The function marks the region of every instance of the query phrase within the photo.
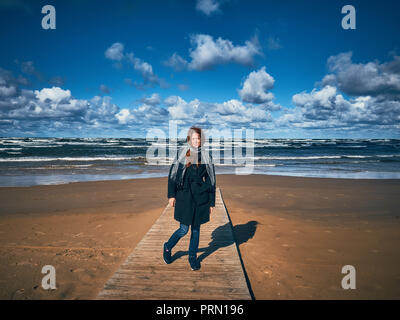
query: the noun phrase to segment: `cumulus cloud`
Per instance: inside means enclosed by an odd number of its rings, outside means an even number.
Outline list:
[[[3,107],[1,117],[7,119],[16,119],[29,121],[30,119],[69,118],[79,117],[86,108],[87,106],[87,101],[73,98],[70,91],[56,87],[52,87],[34,91],[22,89],[18,91],[16,95],[8,99],[2,99],[1,104]]]
[[[170,115],[166,108],[160,106],[161,99],[158,93],[154,93],[149,97],[142,99],[142,104],[131,109],[121,108],[113,103],[111,96],[95,96],[90,99],[76,99],[70,90],[54,86],[35,90],[20,89],[17,85],[18,81],[8,70],[0,69],[0,134],[8,135],[11,131],[44,133],[53,132],[60,132],[64,130],[83,130],[89,132],[95,129],[105,131],[114,129],[119,130],[130,128],[153,126],[161,126],[167,124]]]
[[[121,68],[123,62],[126,62],[133,66],[133,69],[141,75],[143,79],[143,83],[132,82],[137,89],[141,90],[155,86],[153,85],[158,85],[162,88],[166,88],[170,85],[163,79],[161,79],[153,72],[153,68],[151,64],[135,56],[133,52],[125,53],[124,50],[124,44],[117,42],[110,46],[105,52],[105,57],[110,60],[118,62]],[[127,82],[126,78],[124,82]]]
[[[180,123],[185,123],[189,124],[194,121],[200,124],[210,126],[212,125],[222,127],[235,127],[246,124],[251,127],[257,127],[273,120],[268,110],[256,105],[245,105],[239,100],[233,99],[220,103],[214,103],[204,102],[197,99],[187,102],[182,98],[178,96],[170,96],[163,101],[167,106],[171,120],[180,120]]]
[[[380,64],[377,60],[366,63],[352,63],[352,52],[346,52],[333,56],[329,57],[327,62],[328,68],[331,73],[325,76],[321,82],[322,85],[336,85],[340,90],[348,95],[355,96],[363,96],[367,95],[374,96],[378,96],[395,97],[400,98],[400,56],[394,56],[392,61]]]
[[[3,69],[0,73],[0,117],[3,121],[0,127],[0,133],[5,134],[11,130],[19,130],[22,132],[46,132],[61,129],[70,129],[74,130],[85,127],[89,130],[94,127],[102,126],[109,128],[118,124],[115,114],[119,112],[119,107],[111,102],[111,97],[102,97],[96,96],[89,100],[83,99],[78,99],[73,96],[70,90],[61,88],[55,86],[38,90],[33,90],[23,89],[15,85],[18,81],[13,77],[12,73]]]
[[[135,109],[122,109],[116,116],[120,124],[134,124],[135,126],[139,125],[146,126],[155,126],[159,125],[166,124],[168,120],[168,111],[164,108],[153,105],[143,104]]]
[[[126,124],[127,122],[135,120],[134,116],[132,115],[128,109],[121,109],[115,116],[118,120],[120,124]]]
[[[394,55],[392,60],[381,64],[376,60],[365,63],[353,63],[352,58],[352,52],[345,52],[328,58],[327,65],[330,72],[321,81],[316,83],[321,88],[314,88],[309,92],[304,91],[292,96],[292,101],[296,108],[283,108],[283,113],[275,122],[276,126],[292,128],[345,130],[361,132],[361,130],[392,130],[400,129],[400,83],[399,79],[400,71],[400,58]],[[343,94],[349,97],[345,98]]]
[[[141,74],[145,81],[149,81],[150,82],[155,83],[159,81],[157,76],[154,74],[152,66],[148,63],[144,61],[139,58],[135,57],[133,53],[129,53],[127,54],[126,55],[127,59],[132,63],[134,69],[140,73],[142,73]]]
[[[296,108],[292,109],[285,109],[285,113],[276,121],[277,125],[293,126],[305,128],[316,128],[321,129],[336,128],[345,128],[355,130],[359,128],[386,128],[399,126],[400,118],[400,101],[389,100],[371,96],[360,96],[346,100],[343,95],[339,93],[337,88],[331,85],[327,85],[319,90],[315,88],[309,93],[303,92],[293,95],[292,100]]]
[[[151,125],[160,124],[160,120],[165,122],[168,118],[168,111],[164,108],[158,106],[152,105],[142,104],[139,108],[131,110],[137,119],[140,119],[141,123],[146,125],[150,124]]]
[[[261,50],[257,36],[255,36],[250,40],[246,41],[244,45],[235,45],[229,40],[218,37],[215,41],[212,36],[204,34],[197,34],[190,37],[190,42],[196,47],[190,50],[190,55],[192,59],[188,66],[191,69],[201,71],[211,69],[218,64],[235,63],[241,64],[247,66],[253,66],[254,62],[253,61],[254,56],[261,55]]]
[[[249,74],[243,84],[243,88],[238,91],[239,95],[243,101],[253,103],[259,104],[264,103],[270,101],[274,98],[273,94],[267,91],[273,88],[275,81],[273,77],[266,72],[266,67],[264,66],[257,71],[254,71]]]
[[[39,90],[29,90],[21,88],[24,82],[20,76],[15,78],[11,72],[0,68],[0,133],[7,135],[11,129],[23,132],[45,132],[71,129],[89,131],[96,127],[102,131],[113,129],[120,130],[138,128],[145,130],[150,127],[167,126],[169,120],[174,120],[181,124],[197,124],[206,127],[212,126],[220,128],[259,128],[265,130],[272,129],[281,130],[297,128],[312,130],[322,130],[326,129],[355,131],[377,129],[400,129],[400,101],[398,94],[396,80],[400,70],[399,59],[396,55],[391,61],[383,63],[375,61],[363,64],[357,64],[351,61],[351,55],[342,54],[327,60],[331,70],[319,87],[293,94],[292,101],[294,108],[285,108],[273,102],[274,97],[270,90],[275,86],[275,80],[266,71],[265,66],[248,74],[238,91],[241,100],[235,99],[219,102],[206,102],[195,98],[187,101],[178,95],[172,95],[163,99],[157,92],[139,100],[139,104],[132,108],[121,108],[112,102],[112,98],[108,96],[96,96],[90,99],[76,99],[70,90],[58,86],[46,87]],[[354,71],[365,72],[375,80],[370,83],[360,82],[359,95],[350,95],[346,85],[347,69],[355,67]],[[136,62],[143,67],[143,73],[153,71],[139,60]],[[270,112],[281,109],[282,113],[278,118],[273,118]],[[124,53],[124,62],[128,59]]]
[[[87,122],[92,123],[96,120],[99,122],[106,124],[109,123],[115,123],[115,116],[119,111],[119,107],[115,104],[111,102],[112,98],[109,96],[99,97],[101,96],[95,96],[90,99],[85,113],[83,117]]]
[[[4,86],[0,86],[0,96],[4,96],[3,97],[15,95],[16,91],[16,88],[13,86],[8,87]]]
[[[108,96],[95,96],[90,99],[76,99],[70,90],[55,86],[38,90],[31,90],[21,89],[16,86],[16,80],[11,73],[3,72],[5,76],[0,78],[0,114],[2,121],[0,125],[0,132],[5,133],[11,126],[16,129],[33,132],[40,130],[48,132],[72,129],[90,131],[96,129],[105,131],[114,129],[121,130],[128,128],[141,128],[145,129],[152,126],[166,126],[169,120],[175,120],[183,124],[191,124],[195,123],[207,126],[213,125],[228,128],[237,128],[242,126],[261,127],[271,123],[272,119],[268,110],[262,105],[246,104],[240,100],[232,99],[221,103],[201,101],[197,98],[187,102],[180,96],[168,96],[163,101],[158,93],[154,93],[147,97],[140,99],[141,104],[132,108],[121,108],[112,102],[112,98]]]
[[[44,88],[40,90],[36,90],[34,91],[36,96],[39,101],[44,102],[46,101],[58,103],[69,100],[71,98],[71,94],[70,90],[64,90],[60,88],[56,87],[51,87],[53,88]]]
[[[147,105],[156,106],[154,105],[159,105],[161,103],[161,99],[159,94],[158,93],[154,93],[149,97],[140,99],[140,101]]]
[[[293,96],[292,100],[295,105],[303,110],[303,114],[306,119],[313,120],[327,120],[333,117],[336,117],[339,112],[344,112],[350,109],[350,103],[344,99],[342,95],[337,93],[337,88],[332,86],[328,85],[320,90],[314,88],[310,93],[302,92]]]
[[[229,40],[219,37],[215,40],[212,36],[205,34],[196,34],[190,36],[191,47],[189,50],[189,54],[191,58],[190,63],[176,53],[175,53],[167,60],[162,63],[167,66],[174,68],[175,71],[190,70],[195,70],[200,71],[209,70],[220,64],[236,63],[247,66],[254,66],[254,57],[257,55],[262,55],[261,49],[257,35],[253,36],[250,40],[246,41],[244,45],[235,45]]]
[[[265,110],[256,106],[249,105],[247,106],[243,105],[243,103],[235,99],[231,99],[231,100],[221,103],[216,104],[216,111],[220,114],[221,118],[228,122],[233,123],[241,123],[262,122],[271,121],[272,119],[269,113]]]

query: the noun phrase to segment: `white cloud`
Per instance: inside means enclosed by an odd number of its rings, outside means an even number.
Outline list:
[[[132,65],[134,70],[140,73],[144,81],[143,83],[139,83],[135,82],[133,83],[137,89],[144,89],[149,87],[153,87],[154,85],[158,85],[163,88],[169,87],[169,84],[163,79],[159,79],[159,77],[153,72],[153,68],[151,64],[135,56],[133,52],[124,53],[124,45],[120,42],[115,43],[105,51],[106,58],[114,61],[118,61],[119,68],[122,68],[122,62],[127,62]]]
[[[244,82],[242,89],[238,91],[239,95],[243,101],[253,103],[259,104],[271,101],[275,96],[271,93],[267,91],[273,88],[275,81],[273,77],[266,72],[265,65],[257,71],[254,71],[249,74]]]
[[[336,97],[336,88],[328,85],[318,91],[315,87],[311,93],[301,92],[303,93],[295,94],[292,98],[292,100],[295,105],[303,107],[308,107],[317,106],[327,108],[332,108]]]
[[[139,100],[145,104],[155,106],[155,105],[159,105],[161,101],[160,95],[157,93],[153,93],[150,97]]]
[[[115,43],[105,51],[105,57],[108,59],[117,61],[121,61],[124,57],[124,52],[123,54],[124,49],[124,45],[121,43],[117,42]]]
[[[168,108],[171,119],[183,121],[189,123],[192,121],[197,121],[200,123],[205,123],[211,125],[218,125],[226,127],[233,126],[246,123],[251,126],[255,126],[258,123],[270,122],[272,119],[270,113],[259,106],[251,105],[244,105],[241,101],[234,99],[220,103],[211,103],[203,102],[197,99],[187,102],[179,96],[171,96],[164,100],[164,101]]]
[[[115,114],[119,111],[119,107],[111,102],[112,98],[109,96],[99,97],[101,96],[94,96],[90,101],[88,110],[86,112],[85,119],[92,119],[96,118],[104,122],[112,122]]]
[[[212,14],[220,11],[219,7],[220,5],[220,1],[216,0],[197,0],[196,6],[196,10],[197,10],[201,12],[208,16],[209,16]]]
[[[47,99],[48,99],[53,102],[58,103],[71,97],[71,91],[69,90],[64,90],[58,87],[54,87],[50,88],[44,88],[39,91],[40,90],[35,90],[36,97],[40,100],[39,101],[43,102]]]
[[[253,59],[255,55],[261,55],[261,49],[256,35],[250,40],[245,42],[245,45],[235,45],[229,40],[223,39],[220,37],[214,40],[212,36],[204,34],[197,34],[195,35],[191,35],[190,39],[192,46],[195,46],[194,49],[190,49],[190,55],[192,59],[188,65],[188,68],[192,70],[201,70],[199,71],[210,69],[219,64],[236,63],[248,66],[252,66],[254,64]]]
[[[165,123],[168,118],[168,111],[164,108],[158,106],[152,105],[143,104],[139,108],[135,109],[132,109],[131,112],[139,122],[143,125],[159,125],[163,123]]]
[[[207,102],[196,99],[185,101],[182,97],[175,95],[163,99],[157,92],[139,100],[143,103],[131,109],[118,107],[109,96],[102,97],[96,96],[88,100],[74,98],[71,91],[55,86],[38,90],[30,90],[19,88],[25,83],[18,77],[14,78],[11,72],[0,68],[0,134],[8,134],[18,129],[22,132],[47,132],[65,130],[90,130],[95,128],[104,133],[108,130],[139,129],[145,130],[150,127],[166,126],[169,120],[175,120],[181,124],[196,124],[221,128],[251,128],[289,130],[297,128],[313,130],[341,130],[356,131],[377,129],[398,131],[400,120],[400,101],[397,81],[400,70],[400,59],[396,55],[393,60],[385,63],[371,62],[360,64],[352,63],[350,54],[344,54],[328,59],[331,73],[324,77],[325,85],[293,95],[292,100],[295,108],[284,108],[273,102],[273,95],[269,92],[275,84],[273,77],[267,73],[264,67],[249,73],[238,92],[242,100],[230,99],[220,102]],[[348,74],[349,68],[371,78],[367,79],[352,78],[361,86],[355,88],[348,87],[352,75]],[[138,58],[136,70],[150,76],[153,71],[151,67]],[[272,118],[270,112],[279,109],[283,111],[278,119]],[[123,61],[128,62],[131,57],[134,65],[134,55],[124,55]],[[345,96],[341,92],[348,93],[352,90],[363,94]]]
[[[253,122],[266,122],[271,121],[271,117],[269,113],[258,106],[250,105],[246,106],[242,104],[242,102],[235,99],[230,100],[216,105],[216,110],[223,120],[229,123],[246,123],[250,124]]]
[[[327,85],[319,90],[315,88],[309,93],[302,92],[293,96],[292,101],[297,107],[293,109],[285,109],[285,114],[281,118],[276,121],[277,125],[282,125],[289,126],[293,125],[304,128],[320,128],[324,129],[333,128],[345,128],[353,130],[365,129],[367,127],[371,128],[392,127],[398,125],[400,118],[400,101],[396,101],[381,99],[377,97],[367,96],[359,96],[355,98],[347,100],[342,95],[337,92],[337,88],[330,85]]]
[[[327,63],[329,69],[331,73],[325,76],[321,82],[322,86],[330,84],[338,87],[343,92],[352,96],[362,96],[366,95],[377,96],[384,96],[391,99],[395,97],[400,98],[400,56],[394,56],[392,61],[380,64],[377,60],[365,63],[352,63],[352,52],[345,52],[328,58]]]
[[[115,116],[118,120],[120,124],[125,124],[130,121],[133,120],[134,120],[134,116],[132,115],[128,109],[121,109]]]
[[[344,129],[352,131],[394,129],[399,128],[400,118],[400,56],[394,56],[392,61],[380,63],[376,60],[365,63],[352,63],[352,52],[345,52],[328,58],[327,62],[330,73],[325,76],[322,81],[316,83],[321,85],[321,89],[314,88],[310,93],[304,91],[293,96],[292,101],[296,107],[292,109],[284,109],[284,114],[276,122],[277,126],[328,129]],[[349,95],[347,100],[339,91]]]
[[[222,103],[216,104],[216,111],[221,115],[232,115],[243,112],[246,109],[241,102],[235,99],[230,100]]]
[[[231,63],[235,63],[247,66],[254,66],[254,57],[257,55],[262,55],[261,47],[257,35],[253,36],[250,40],[246,41],[244,45],[235,45],[229,40],[218,37],[215,41],[212,36],[205,34],[195,34],[190,36],[191,49],[189,47],[189,54],[191,58],[190,62],[181,57],[180,55],[175,52],[169,59],[163,62],[163,64],[174,69],[175,71],[192,70],[202,71],[211,69],[217,65]]]
[[[131,109],[119,107],[113,103],[111,96],[95,96],[88,100],[84,99],[75,99],[70,90],[54,87],[33,91],[16,87],[16,94],[8,96],[0,96],[0,134],[8,131],[11,125],[15,129],[27,132],[46,132],[68,130],[99,130],[103,132],[110,130],[121,130],[133,128],[140,128],[145,129],[151,126],[165,126],[169,120],[175,120],[183,124],[191,124],[195,123],[205,126],[213,125],[227,128],[231,127],[235,128],[245,125],[256,128],[272,121],[269,111],[262,105],[245,104],[239,100],[233,99],[220,103],[214,103],[206,102],[196,99],[186,102],[181,96],[170,96],[163,100],[158,93],[153,93],[148,97],[141,99],[142,104]],[[8,77],[0,77],[2,83],[1,87],[9,88],[15,81],[10,73]]]
[[[163,62],[164,65],[170,67],[172,67],[176,72],[182,71],[187,67],[188,63],[188,62],[175,52],[169,59]]]
[[[12,85],[8,87],[6,86],[0,86],[0,96],[12,96],[16,94],[16,87]]]

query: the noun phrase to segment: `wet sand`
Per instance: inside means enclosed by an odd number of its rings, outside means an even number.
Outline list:
[[[252,289],[256,299],[400,299],[400,215],[399,180],[365,180],[312,178],[255,175],[245,176],[217,175],[217,181],[234,227],[234,232]],[[0,299],[91,299],[95,297],[109,277],[114,273],[159,216],[167,203],[166,178],[81,182],[61,185],[9,188],[0,188]],[[342,275],[341,270],[344,265],[353,265],[356,270],[356,290],[344,290],[341,286]],[[56,289],[47,291],[41,287],[43,265],[53,265],[56,270]]]

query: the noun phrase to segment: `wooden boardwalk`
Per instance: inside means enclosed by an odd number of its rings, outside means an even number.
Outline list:
[[[172,250],[173,263],[166,265],[162,257],[163,243],[167,241],[174,231],[179,227],[179,223],[173,217],[173,208],[168,204],[160,216],[125,261],[108,281],[95,299],[153,299],[162,300],[167,299],[188,300],[193,299],[200,300],[231,299],[250,300],[251,297],[236,245],[234,241],[232,226],[223,202],[220,189],[216,189],[216,205],[210,217],[210,221],[201,225],[200,234],[199,250],[197,256],[201,264],[201,270],[191,271],[188,261],[188,252],[191,230],[182,238]]]

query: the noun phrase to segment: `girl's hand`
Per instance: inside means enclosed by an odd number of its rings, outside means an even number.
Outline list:
[[[210,207],[210,214],[211,214],[214,208],[215,207]]]
[[[171,207],[174,207],[175,205],[176,199],[174,198],[169,198],[169,203]]]

